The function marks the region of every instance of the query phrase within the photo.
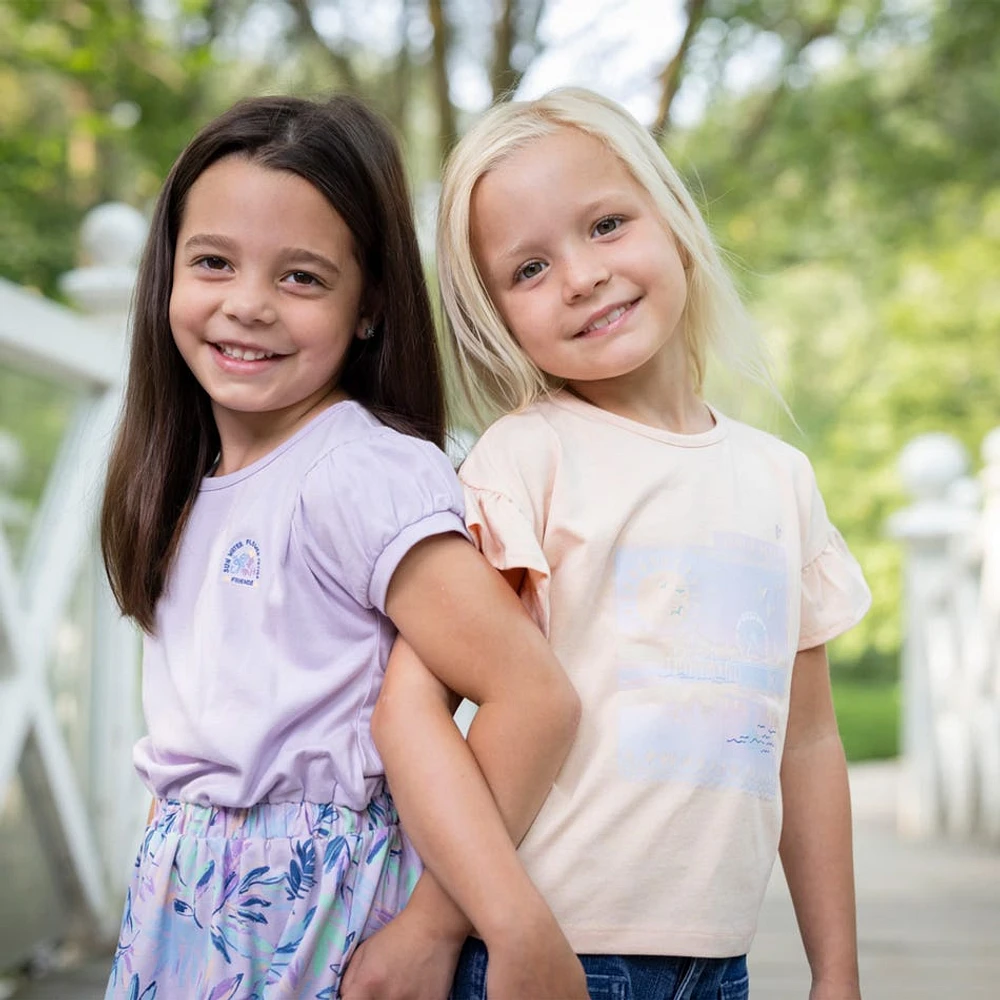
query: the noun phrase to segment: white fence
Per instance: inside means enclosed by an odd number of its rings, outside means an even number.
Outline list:
[[[64,288],[79,310],[68,309],[0,280],[0,366],[59,388],[71,412],[36,510],[14,497],[20,444],[0,427],[0,814],[8,828],[34,830],[40,844],[29,846],[46,861],[55,900],[46,906],[75,931],[101,938],[113,937],[120,914],[131,856],[139,839],[146,796],[132,773],[130,747],[141,730],[138,636],[120,617],[110,597],[99,562],[95,529],[106,455],[119,405],[125,357],[127,311],[146,223],[139,214],[125,205],[104,205],[89,214],[81,234],[88,265],[65,276]],[[44,941],[44,929],[31,927],[32,900],[22,889],[17,900],[4,894],[0,901],[7,923],[0,937],[0,962],[8,964],[24,957],[26,943]],[[0,844],[5,862],[17,866],[18,844]],[[16,552],[10,539],[20,532],[23,543]]]
[[[968,475],[969,459],[961,443],[946,434],[929,434],[912,440],[900,457],[900,473],[914,503],[890,519],[889,532],[905,546],[902,755],[903,768],[898,818],[901,833],[921,837],[945,834],[1000,842],[1000,427],[987,436],[982,447],[983,468],[976,479]]]

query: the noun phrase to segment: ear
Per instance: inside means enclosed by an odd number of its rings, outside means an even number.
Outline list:
[[[363,341],[371,339],[374,335],[374,321],[372,317],[362,314],[358,319],[355,330],[355,338]]]
[[[382,317],[377,294],[368,288],[362,296],[359,310],[359,314],[355,330],[355,337],[360,340],[365,341],[373,339],[379,333]]]

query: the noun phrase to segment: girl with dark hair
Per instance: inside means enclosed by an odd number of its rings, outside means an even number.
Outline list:
[[[445,686],[482,704],[479,741],[523,736],[534,763],[518,808],[538,807],[568,749],[576,723],[576,696],[538,631],[504,582],[468,542],[460,487],[443,452],[444,405],[434,331],[399,150],[388,127],[359,100],[341,95],[324,104],[279,96],[241,102],[203,129],[178,158],[159,197],[137,287],[131,359],[123,414],[109,468],[101,523],[104,560],[118,604],[144,629],[143,699],[148,733],[134,749],[137,771],[156,799],[133,872],[107,998],[335,998],[353,949],[403,908],[420,874],[420,862],[400,829],[371,732],[372,714],[397,628]],[[510,995],[584,995],[582,971],[547,908],[518,864],[502,860],[484,868],[479,893],[458,901],[509,973]],[[507,835],[482,776],[475,774],[454,795],[479,803],[484,854]],[[427,876],[420,894],[441,893]]]

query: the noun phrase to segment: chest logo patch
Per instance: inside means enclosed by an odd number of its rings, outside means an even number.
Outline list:
[[[256,541],[250,537],[234,542],[227,551],[222,568],[223,575],[230,583],[242,586],[253,587],[257,584],[260,576],[260,550]]]

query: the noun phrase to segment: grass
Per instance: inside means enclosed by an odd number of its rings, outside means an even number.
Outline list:
[[[899,685],[895,682],[864,682],[843,680],[833,677],[833,696],[839,726],[848,761],[858,761],[890,758],[898,755],[900,699]]]

